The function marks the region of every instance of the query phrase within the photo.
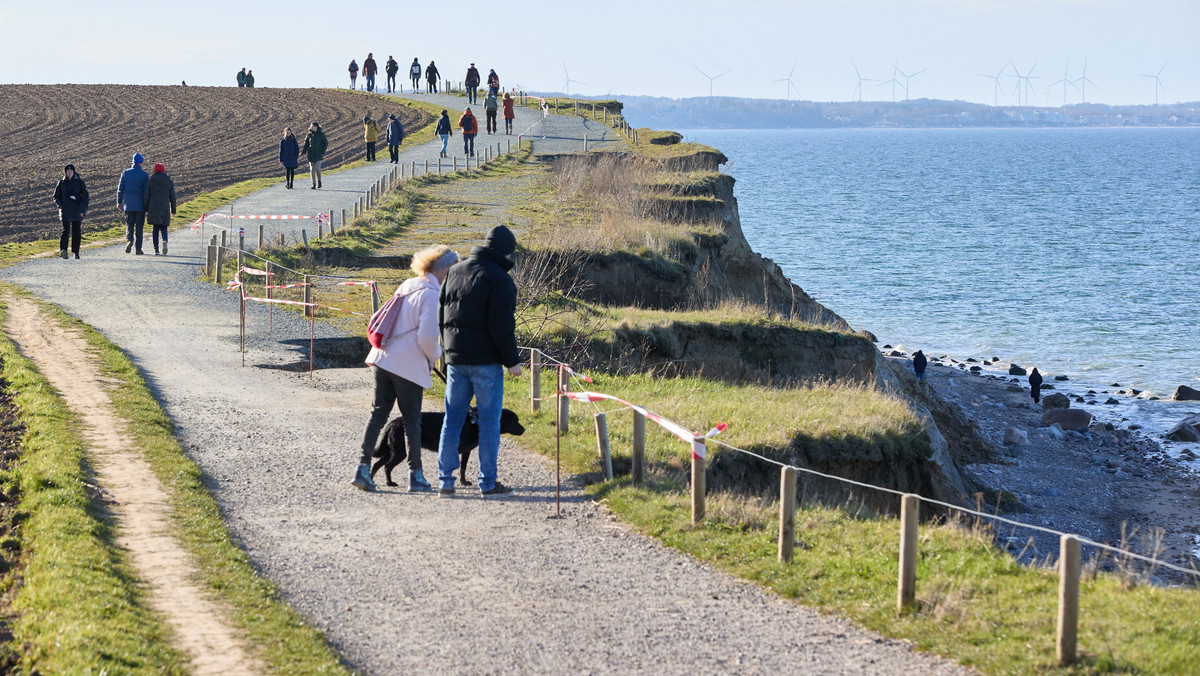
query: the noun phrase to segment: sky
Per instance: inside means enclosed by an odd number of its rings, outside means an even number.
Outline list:
[[[402,64],[401,77],[415,55],[423,66],[432,58],[445,76],[460,81],[470,61],[499,73],[503,86],[533,91],[566,91],[582,95],[707,96],[711,87],[716,96],[844,101],[857,99],[855,65],[865,79],[861,95],[867,100],[892,101],[894,68],[908,74],[909,96],[1015,105],[1015,68],[1031,76],[1030,105],[1057,106],[1065,101],[1061,79],[1078,80],[1087,64],[1087,101],[1110,104],[1150,104],[1159,102],[1200,101],[1200,0],[734,0],[563,2],[449,0],[442,2],[225,1],[138,3],[95,0],[47,10],[41,3],[0,0],[0,83],[233,84],[238,68],[253,68],[258,87],[346,87],[348,64],[373,52],[381,67],[390,53]],[[1081,102],[1080,89],[1067,85],[1066,103]],[[989,76],[999,74],[1001,91]]]

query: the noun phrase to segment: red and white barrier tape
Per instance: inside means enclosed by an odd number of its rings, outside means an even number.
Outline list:
[[[295,215],[232,215],[220,213],[215,213],[211,214],[202,214],[200,218],[193,222],[190,227],[193,232],[197,232],[207,219],[217,218],[236,219],[263,220],[297,220],[314,219],[321,223],[328,223],[330,220],[328,214],[322,213],[315,216]]]
[[[583,391],[581,392],[559,392],[562,396],[585,402],[594,402],[604,400],[610,400],[620,403],[645,416],[684,441],[690,443],[693,457],[703,459],[706,455],[706,448],[704,440],[715,436],[728,428],[727,423],[720,423],[702,435],[694,433],[675,422],[654,413],[643,407],[625,401],[615,396],[596,392]]]

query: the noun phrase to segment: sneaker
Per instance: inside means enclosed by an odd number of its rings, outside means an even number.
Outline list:
[[[168,246],[166,241],[164,241],[162,247],[162,255],[167,255],[168,251]]]
[[[417,470],[417,471],[409,473],[409,492],[428,492],[432,491],[432,485],[425,479],[421,470]]]
[[[129,254],[132,250],[133,245],[132,241],[128,242],[127,241],[127,245],[125,249],[125,253]]]
[[[74,252],[74,259],[80,259],[80,255],[77,251],[75,254]]]
[[[481,491],[481,495],[487,497],[493,497],[510,495],[513,493],[513,489],[497,481],[493,488],[485,491]]]
[[[438,489],[438,496],[441,498],[453,498],[456,492],[454,487],[442,487]]]
[[[135,255],[144,255],[144,252],[140,249],[135,252]]]
[[[370,469],[368,465],[360,464],[356,471],[355,477],[352,484],[361,490],[368,492],[374,492],[376,487],[370,475]]]
[[[67,259],[68,257],[68,253],[66,249],[62,249],[64,250],[60,250],[60,255],[62,259]]]

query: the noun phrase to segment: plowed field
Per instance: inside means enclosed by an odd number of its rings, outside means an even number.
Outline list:
[[[396,113],[409,133],[433,121],[428,114],[359,92],[319,89],[243,89],[224,87],[97,85],[0,85],[0,242],[32,240],[59,235],[61,227],[52,192],[65,164],[73,162],[89,187],[91,207],[84,223],[85,230],[105,227],[122,220],[115,199],[120,172],[129,166],[135,151],[146,157],[145,169],[150,172],[155,162],[162,162],[174,180],[179,201],[247,179],[283,174],[277,162],[278,145],[284,126],[291,126],[301,143],[310,121],[320,122],[330,141],[323,168],[330,169],[363,157],[362,115],[369,112],[375,119],[385,119],[388,113]]]

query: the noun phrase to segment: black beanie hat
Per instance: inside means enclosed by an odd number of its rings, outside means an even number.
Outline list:
[[[72,164],[67,164],[64,168],[64,177],[65,175],[67,170],[69,170],[78,173],[74,165]]]
[[[516,239],[512,232],[505,225],[501,225],[491,228],[488,232],[484,242],[485,247],[491,249],[500,255],[505,256],[513,253],[516,249]]]

